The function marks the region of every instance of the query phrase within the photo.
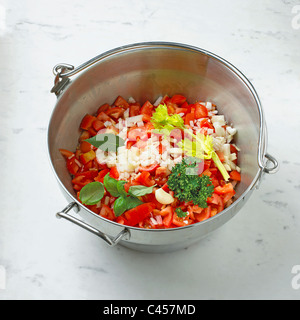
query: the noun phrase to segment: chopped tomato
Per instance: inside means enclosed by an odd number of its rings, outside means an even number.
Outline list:
[[[140,105],[135,103],[135,104],[130,105],[129,110],[129,116],[131,117],[136,116],[140,114],[140,107],[141,109]]]
[[[185,120],[185,125],[190,125],[191,120],[193,123],[195,119],[195,117],[194,113],[188,113],[187,115],[186,113]]]
[[[183,227],[188,225],[192,223],[192,221],[186,217],[182,218],[177,216],[176,210],[173,215],[173,218],[172,223],[177,227]]]
[[[209,206],[199,213],[195,214],[195,219],[199,222],[203,221],[209,218],[211,214],[211,207]]]
[[[97,133],[97,131],[92,127],[91,126],[88,130],[88,131],[90,135],[91,136],[95,136]]]
[[[163,218],[163,225],[168,228],[169,228],[172,222],[173,218],[174,211],[172,207],[171,206],[167,206],[166,208],[161,210],[160,213]]]
[[[182,95],[178,94],[175,94],[175,96],[174,94],[170,100],[172,104],[173,103],[176,104],[180,106],[181,105],[186,101],[186,97]]]
[[[219,195],[215,193],[213,193],[212,197],[211,197],[207,199],[207,203],[215,205],[217,207],[217,211],[220,212],[224,209],[224,205],[223,200],[220,195]]]
[[[140,172],[145,171],[152,173],[156,171],[155,170],[160,166],[157,164],[153,164],[151,165],[146,167],[144,166],[140,166],[139,169]]]
[[[166,177],[170,174],[170,170],[166,167],[162,167],[160,166],[156,169],[155,173],[155,177]]]
[[[170,97],[167,95],[166,95],[162,98],[161,103],[162,104],[166,104],[169,100],[170,102]]]
[[[129,103],[123,98],[124,97],[118,96],[114,102],[113,105],[115,105],[117,107],[122,107],[126,109],[129,107]]]
[[[223,195],[223,200],[224,204],[228,201],[235,195],[235,191],[234,190],[231,192],[229,192]]]
[[[228,183],[223,186],[219,186],[215,188],[215,193],[220,194],[224,194],[229,193],[234,191],[233,187],[231,183]]]
[[[152,116],[145,114],[143,114],[143,116],[142,121],[145,122],[150,122],[151,120],[151,118]]]
[[[138,128],[133,128],[129,130],[127,135],[129,140],[132,141],[136,141],[140,139],[141,140],[147,140],[148,138],[147,132],[146,132],[145,128],[141,127],[136,127]]]
[[[122,107],[113,107],[115,108],[108,109],[106,112],[107,115],[116,120],[123,116],[124,110]]]
[[[187,108],[176,108],[175,113],[178,114],[182,113],[186,114],[188,110]]]
[[[154,107],[150,101],[146,101],[143,105],[141,109],[141,114],[146,115],[151,117],[154,111]]]
[[[127,220],[129,226],[134,226],[148,217],[149,217],[154,208],[154,205],[151,203],[145,203],[127,211],[125,211],[124,215],[126,220]]]
[[[82,141],[80,144],[80,149],[82,153],[85,153],[90,151],[90,149],[91,151],[93,147],[89,142],[85,141]]]
[[[127,221],[126,220],[123,216],[120,216],[116,218],[116,222],[123,225],[127,225]]]
[[[105,128],[105,126],[103,122],[97,119],[93,122],[93,123],[92,125],[95,130],[98,131],[104,128]]]
[[[87,130],[91,127],[93,123],[96,119],[97,118],[91,115],[87,114],[86,114],[82,120],[80,126],[81,129]]]
[[[127,149],[129,149],[136,144],[136,141],[127,141],[126,146]]]
[[[104,204],[103,205],[102,203],[101,208],[99,215],[106,218],[110,220],[114,220],[115,218],[115,216],[113,210],[111,208]]]
[[[135,181],[140,183],[142,185],[149,187],[155,184],[154,180],[151,178],[150,173],[151,172],[143,171],[135,180]]]
[[[195,119],[204,118],[208,116],[208,112],[206,107],[199,103],[197,103],[193,106],[195,106],[195,110],[194,115],[195,113]]]
[[[119,177],[119,173],[117,169],[117,167],[112,167],[110,171],[110,177],[115,178],[113,179],[118,179]]]
[[[239,172],[235,170],[234,170],[230,172],[230,177],[232,180],[241,181],[241,176],[240,172]]]
[[[211,122],[209,122],[207,118],[205,118],[201,120],[200,125],[201,128],[206,128],[213,129],[214,131],[214,127]]]
[[[104,123],[108,121],[112,123],[115,123],[113,119],[110,117],[104,112],[100,112],[97,116],[97,119],[103,122]]]
[[[216,151],[217,154],[221,162],[224,162],[225,161],[224,154],[224,153],[220,151]]]
[[[98,108],[97,115],[101,112],[106,112],[111,106],[107,103],[106,103],[102,105]]]
[[[79,138],[79,142],[80,142],[82,141],[90,138],[90,134],[87,130],[83,130]]]

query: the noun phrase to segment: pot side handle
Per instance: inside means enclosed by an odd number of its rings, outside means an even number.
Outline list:
[[[92,233],[96,235],[106,242],[109,246],[113,247],[116,245],[126,236],[130,237],[130,233],[128,229],[124,228],[114,239],[112,239],[102,232],[88,224],[76,218],[69,214],[67,213],[73,208],[79,211],[78,204],[77,206],[76,202],[72,202],[60,212],[56,213],[56,217],[59,218],[63,218],[75,224]]]

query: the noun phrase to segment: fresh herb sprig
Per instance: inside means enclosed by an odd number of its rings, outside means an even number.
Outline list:
[[[190,201],[202,208],[207,208],[207,198],[212,196],[214,191],[214,187],[211,182],[210,178],[206,175],[200,176],[196,174],[186,174],[196,167],[197,162],[187,163],[184,158],[181,163],[177,164],[173,167],[168,179],[168,187],[173,190],[176,197],[181,201],[189,202]]]
[[[92,182],[84,186],[81,190],[79,194],[79,198],[83,204],[89,205],[93,205],[99,202],[103,198],[105,188],[112,196],[117,198],[114,203],[114,212],[116,216],[120,216],[122,214],[126,211],[144,203],[138,198],[152,192],[155,185],[148,187],[141,185],[137,185],[131,186],[126,193],[124,186],[128,181],[113,179],[108,173],[104,178],[103,184],[100,182]]]
[[[185,218],[187,216],[188,212],[185,212],[179,207],[175,209],[175,211],[178,217],[183,218]]]

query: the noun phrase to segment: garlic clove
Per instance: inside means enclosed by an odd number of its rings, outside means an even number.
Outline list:
[[[162,204],[171,204],[174,200],[174,198],[168,193],[161,188],[160,188],[155,191],[155,196],[157,201]]]

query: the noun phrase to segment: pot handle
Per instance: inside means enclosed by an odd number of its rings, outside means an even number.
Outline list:
[[[75,201],[73,202],[68,204],[63,210],[57,213],[56,212],[56,217],[59,218],[63,218],[75,224],[92,233],[96,235],[106,242],[108,245],[112,247],[119,243],[122,239],[126,236],[130,237],[130,233],[128,229],[124,228],[114,239],[112,239],[102,232],[88,224],[76,218],[69,214],[67,213],[74,208],[78,213],[79,209],[79,208]]]

